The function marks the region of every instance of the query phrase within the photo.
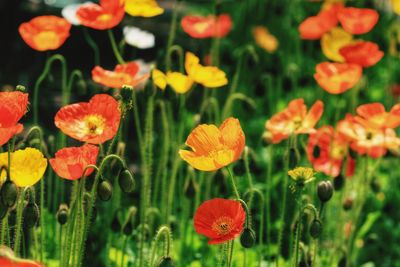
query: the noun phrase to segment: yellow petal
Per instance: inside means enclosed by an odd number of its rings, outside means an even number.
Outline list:
[[[391,2],[394,13],[397,13],[395,14],[400,15],[400,0],[392,0]]]
[[[185,161],[194,168],[198,170],[205,171],[213,171],[218,169],[218,168],[213,158],[206,156],[200,156],[196,154],[191,151],[185,150],[179,150],[179,154],[184,161]]]
[[[353,42],[352,35],[348,33],[341,28],[339,27],[335,27],[330,31],[324,34],[321,39],[321,47],[324,54],[328,59],[338,62],[344,62],[344,57],[340,54],[339,50],[343,47]]]
[[[181,73],[177,72],[168,72],[166,78],[167,83],[168,83],[175,92],[179,94],[183,94],[190,90],[193,84],[193,80],[191,79],[187,76]]]
[[[197,67],[200,66],[199,62],[200,62],[199,58],[192,53],[190,52],[186,52],[185,59],[185,69],[187,73],[189,76],[193,76],[195,74],[196,70]]]
[[[155,0],[126,0],[125,9],[125,10],[128,14],[132,16],[149,17],[153,17],[162,14],[165,10],[159,6]]]
[[[155,85],[162,90],[165,90],[167,83],[167,78],[165,74],[161,71],[157,69],[154,69],[152,72],[152,78]]]
[[[191,76],[189,75],[194,81],[206,87],[210,88],[214,88],[223,86],[227,84],[228,82],[225,72],[216,67],[209,66],[203,67],[205,66],[198,66],[195,70],[194,74]]]

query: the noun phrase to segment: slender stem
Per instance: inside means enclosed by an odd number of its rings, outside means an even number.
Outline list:
[[[231,184],[235,195],[238,201],[240,199],[240,195],[236,185],[235,182],[234,176],[233,175],[229,167],[226,167],[227,170],[229,174]]]
[[[301,201],[302,189],[304,188],[300,187],[297,187],[298,193],[296,199],[298,211],[298,218],[296,230],[295,235],[294,254],[294,265],[292,266],[296,267],[298,266],[299,254],[299,244],[301,236],[301,231],[303,210]]]
[[[166,51],[170,51],[170,49],[174,42],[176,32],[177,24],[177,20],[178,10],[179,0],[175,0],[172,17],[170,30],[169,32],[167,44]],[[170,70],[171,68],[170,56],[167,52],[166,56],[165,61],[166,70]]]
[[[111,29],[109,29],[107,30],[111,45],[114,55],[117,60],[119,64],[124,64],[125,62],[118,48],[118,46],[115,39],[114,35]]]
[[[165,251],[163,252],[165,256],[169,256],[170,254],[171,247],[172,243],[172,233],[169,227],[164,225],[159,228],[153,242],[150,255],[149,264],[150,262],[150,267],[153,267],[156,253],[157,246],[161,236],[164,236]]]
[[[21,242],[23,213],[25,196],[25,192],[26,192],[25,188],[22,188],[20,195],[18,198],[17,210],[16,225],[15,235],[14,244],[14,253],[17,255],[19,255]]]

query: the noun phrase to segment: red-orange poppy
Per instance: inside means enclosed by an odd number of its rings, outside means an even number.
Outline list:
[[[100,144],[114,137],[119,127],[121,113],[118,102],[111,96],[104,94],[98,94],[93,96],[89,102],[76,103],[62,107],[57,113],[55,117],[55,125],[65,134],[77,140],[94,144]]]
[[[120,23],[124,16],[125,12],[125,0],[100,0],[100,4],[91,3],[83,5],[78,9],[76,14],[78,18],[82,25],[95,29],[100,30],[110,29],[116,26]]]
[[[198,207],[194,216],[194,225],[196,232],[209,238],[208,244],[219,244],[234,239],[239,236],[243,229],[243,225],[245,221],[246,215],[241,203],[238,201],[219,198],[215,198],[204,202]]]
[[[10,138],[19,133],[23,131],[23,125],[18,122],[26,112],[28,103],[28,94],[17,91],[12,92],[0,92],[0,146],[1,146],[8,142]]]
[[[86,144],[80,147],[69,147],[63,148],[59,150],[55,153],[55,158],[50,159],[49,161],[54,171],[62,178],[70,180],[76,180],[80,178],[84,175],[85,168],[89,165],[95,165],[97,160],[99,149],[96,145]],[[89,176],[94,170],[94,168],[88,168],[85,173],[85,176]]]
[[[348,152],[349,146],[349,140],[337,132],[330,126],[323,126],[314,133],[310,134],[310,135],[307,147],[307,155],[315,170],[326,174],[335,177],[340,174],[344,160],[346,163],[346,176],[351,176],[354,174],[355,160],[351,158]],[[314,152],[317,148],[319,152],[316,156]]]
[[[371,103],[369,104],[360,105],[356,110],[358,116],[355,116],[355,120],[359,123],[363,125],[368,128],[372,128],[381,129],[390,128],[394,129],[400,126],[400,114],[397,112],[400,106],[400,104],[395,105],[390,112],[386,112],[385,107],[380,103]]]
[[[202,16],[186,16],[181,20],[181,25],[184,31],[193,38],[200,38],[198,39],[207,38],[220,38],[224,37],[228,34],[232,27],[232,22],[231,17],[227,14],[222,14],[217,17],[210,15],[206,17]]]
[[[340,63],[322,62],[316,66],[316,73],[313,75],[318,84],[326,91],[332,94],[339,94],[344,92],[350,89],[357,84],[360,79],[362,75],[362,67],[356,64]]]
[[[28,22],[22,23],[19,27],[19,32],[23,40],[33,49],[40,51],[45,51],[58,49],[66,40],[69,37],[71,25],[66,19],[55,16],[39,16],[34,18]]]
[[[380,51],[378,45],[372,42],[360,41],[354,44],[350,44],[343,47],[339,50],[340,53],[344,58],[347,63],[357,64],[363,67],[369,67],[374,65],[381,60],[384,55],[384,52]]]
[[[45,267],[45,265],[39,263],[32,260],[22,259],[16,257],[11,249],[5,246],[0,246],[0,266],[5,267]]]
[[[124,85],[129,85],[134,87],[143,81],[148,78],[149,75],[147,74],[137,77],[139,72],[139,65],[134,62],[128,62],[130,63],[116,65],[113,71],[106,70],[99,66],[96,66],[92,71],[92,79],[96,82],[109,87],[116,88],[120,88]]]
[[[278,113],[273,116],[266,122],[265,127],[270,136],[269,142],[276,144],[287,138],[292,135],[303,134],[308,134],[313,132],[316,130],[314,128],[317,123],[322,115],[324,107],[323,102],[319,100],[315,102],[307,113],[307,107],[304,103],[304,99],[296,99],[291,101],[286,109]]]
[[[198,126],[191,132],[186,141],[186,145],[190,147],[192,151],[179,149],[179,153],[182,159],[189,163],[193,168],[204,171],[214,171],[226,166],[235,161],[240,157],[245,145],[245,136],[238,120],[234,118],[227,118],[218,129],[215,125],[202,124]]]
[[[340,9],[337,15],[338,19],[345,30],[350,33],[355,34],[363,34],[371,31],[378,21],[379,15],[377,11],[373,9],[348,7]]]

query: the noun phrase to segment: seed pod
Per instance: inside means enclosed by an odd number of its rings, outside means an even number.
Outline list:
[[[40,212],[39,214],[39,209],[36,203],[32,202],[30,203],[28,203],[24,209],[23,214],[23,219],[24,217],[23,224],[24,222],[24,227],[29,228],[36,226],[39,220]]]
[[[309,230],[310,236],[315,239],[319,237],[322,232],[322,222],[318,219],[314,219],[311,223]]]
[[[99,197],[102,201],[107,201],[111,199],[112,195],[112,187],[111,183],[106,180],[104,180],[100,182],[97,188]]]
[[[4,183],[1,188],[0,192],[1,196],[1,200],[4,205],[8,207],[12,207],[15,203],[17,198],[17,191],[18,193],[17,187],[13,182],[8,180],[9,181],[4,182]]]
[[[174,262],[171,257],[167,256],[162,256],[158,261],[156,265],[158,267],[174,267],[176,266]]]
[[[4,218],[7,213],[8,209],[7,205],[6,207],[0,200],[0,220]]]
[[[122,191],[126,193],[129,193],[133,191],[135,187],[135,181],[132,174],[131,173],[128,169],[125,169],[120,172],[118,180],[119,185]]]
[[[246,227],[243,231],[240,237],[240,241],[241,245],[245,248],[249,248],[253,247],[256,241],[256,238],[255,231],[249,227]]]
[[[332,183],[329,181],[322,181],[318,183],[317,189],[317,193],[319,198],[321,202],[326,202],[330,200],[332,198],[334,190]]]
[[[289,153],[289,167],[290,169],[294,169],[297,165],[299,160],[299,156],[298,151],[294,148],[290,148]]]
[[[58,221],[60,225],[64,225],[67,221],[69,216],[69,209],[67,205],[68,204],[62,203],[64,204],[60,204],[59,208],[56,215]]]
[[[333,179],[333,183],[335,191],[338,191],[342,189],[344,185],[345,181],[345,180],[342,174],[339,174],[338,176]]]
[[[321,149],[320,148],[317,144],[315,147],[314,145],[313,152],[313,157],[315,158],[319,158],[320,156]]]

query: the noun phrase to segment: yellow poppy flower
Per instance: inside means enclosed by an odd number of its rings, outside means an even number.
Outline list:
[[[271,53],[275,52],[277,49],[279,44],[278,41],[275,36],[270,33],[266,27],[260,26],[258,26],[253,29],[253,36],[255,40],[256,44],[268,52]]]
[[[166,76],[167,83],[168,83],[175,92],[179,94],[183,94],[190,90],[193,84],[193,80],[187,76],[181,73],[177,72],[168,72]]]
[[[391,0],[392,7],[395,14],[396,13],[398,15],[400,15],[400,0]]]
[[[132,16],[147,17],[153,17],[162,14],[165,10],[159,6],[155,0],[126,0],[125,9],[125,10],[128,14]]]
[[[305,184],[310,182],[314,180],[315,179],[314,174],[315,174],[313,169],[308,167],[296,167],[295,169],[288,171],[288,174],[296,183],[301,184]]]
[[[19,187],[25,187],[32,186],[38,182],[42,178],[47,167],[47,160],[39,150],[32,148],[27,148],[22,150],[18,150],[12,153],[11,154],[11,165],[10,172],[11,180]],[[8,153],[6,152],[0,154],[0,166],[8,167]],[[2,182],[6,179],[6,174],[3,170],[0,177],[0,181]]]
[[[165,74],[161,71],[157,69],[154,69],[152,72],[152,77],[154,84],[162,90],[166,90],[165,89],[167,85],[167,78]]]
[[[341,28],[340,27],[336,27],[334,28],[333,28],[328,32],[323,35],[321,39],[321,47],[324,54],[328,59],[338,62],[343,63],[345,60],[339,51],[341,48],[353,42],[353,38],[351,34],[345,31]]]

